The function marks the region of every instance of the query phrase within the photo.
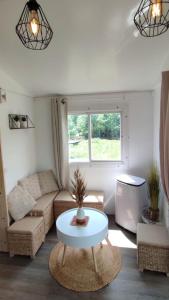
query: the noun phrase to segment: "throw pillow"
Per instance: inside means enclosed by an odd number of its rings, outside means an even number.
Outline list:
[[[7,198],[8,202],[8,209],[10,214],[15,221],[22,219],[22,218],[30,212],[36,203],[36,202],[33,198],[27,191],[23,189],[19,186],[16,186],[9,194]]]
[[[41,190],[40,188],[39,179],[37,174],[33,174],[33,175],[27,177],[19,181],[19,186],[20,184],[23,189],[24,189],[36,200],[42,196]]]
[[[47,170],[49,171],[43,171],[38,173],[39,181],[42,194],[43,195],[53,192],[57,191],[58,189],[57,183],[52,170]]]

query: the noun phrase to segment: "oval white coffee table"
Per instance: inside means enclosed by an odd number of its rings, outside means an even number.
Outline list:
[[[102,212],[98,210],[84,207],[85,215],[89,217],[88,225],[84,226],[71,226],[71,222],[74,216],[76,215],[77,209],[72,209],[67,211],[63,213],[57,218],[56,222],[57,236],[58,240],[64,244],[64,249],[62,259],[62,265],[64,265],[65,257],[66,247],[69,246],[76,248],[92,248],[92,252],[95,269],[97,273],[97,266],[94,251],[95,246],[100,243],[102,247],[102,242],[105,238],[108,244],[110,244],[108,237],[108,219],[106,215]]]

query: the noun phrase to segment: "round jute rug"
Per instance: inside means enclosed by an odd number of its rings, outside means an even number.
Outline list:
[[[52,275],[61,285],[68,289],[73,290],[79,292],[84,292],[95,291],[102,288],[108,284],[115,279],[121,268],[121,257],[120,253],[119,248],[115,247],[111,247],[106,244],[101,249],[100,245],[94,248],[98,271],[97,273],[95,272],[93,258],[91,249],[79,249],[67,247],[65,257],[65,262],[64,266],[61,265],[63,250],[63,243],[58,243],[51,252],[49,260],[49,268]]]

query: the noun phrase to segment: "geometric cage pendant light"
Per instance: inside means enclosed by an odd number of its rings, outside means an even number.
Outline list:
[[[168,30],[169,26],[169,0],[142,0],[138,9],[134,17],[134,22],[141,35],[145,37],[154,37],[162,34]]]
[[[26,4],[20,18],[18,23],[16,26],[16,32],[24,46],[29,49],[36,50],[43,50],[47,48],[52,38],[53,34],[53,32],[45,15],[41,7],[37,2],[36,0],[29,0]]]

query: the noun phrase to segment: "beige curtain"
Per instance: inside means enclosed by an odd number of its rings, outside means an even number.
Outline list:
[[[169,203],[169,71],[167,71],[162,73],[162,77],[161,96],[161,103],[160,124],[160,159],[161,175],[163,187],[167,198]]]
[[[68,187],[69,177],[68,150],[68,138],[67,117],[67,100],[62,97],[56,97],[51,100],[52,116],[53,141],[54,156],[55,162],[55,170],[57,182],[59,189],[60,190],[67,189]]]

